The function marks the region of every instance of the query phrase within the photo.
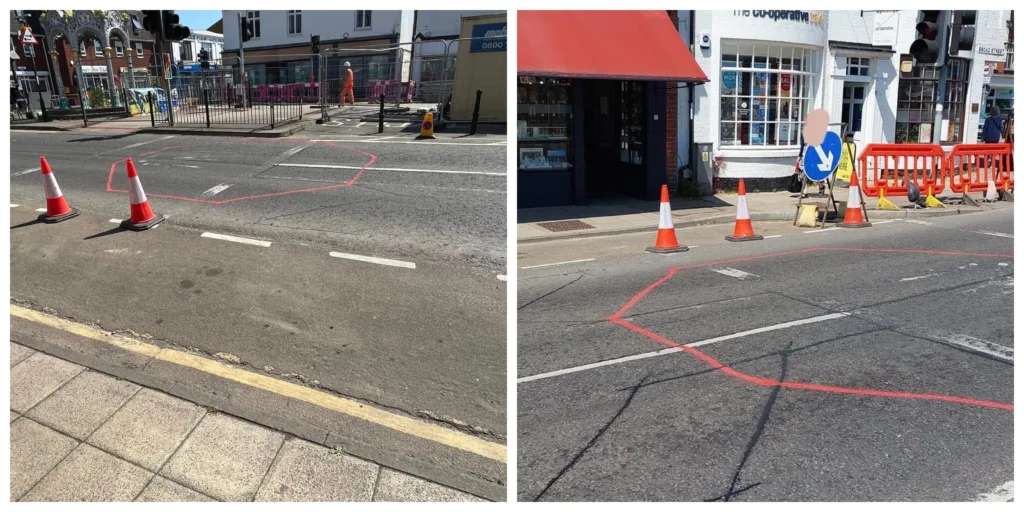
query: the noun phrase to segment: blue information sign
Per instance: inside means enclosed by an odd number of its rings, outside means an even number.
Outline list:
[[[473,25],[472,29],[470,45],[470,53],[487,52],[502,52],[506,51],[507,41],[507,23],[506,22],[496,23]]]
[[[841,159],[842,144],[838,135],[833,132],[827,132],[823,142],[818,146],[807,146],[802,160],[804,172],[808,179],[815,182],[824,180],[830,176],[837,168]]]

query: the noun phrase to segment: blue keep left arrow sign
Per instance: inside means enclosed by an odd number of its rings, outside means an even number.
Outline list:
[[[837,169],[841,158],[842,144],[838,135],[833,132],[827,132],[821,145],[813,146],[808,145],[802,160],[804,172],[808,179],[815,182],[821,181],[827,178]]]

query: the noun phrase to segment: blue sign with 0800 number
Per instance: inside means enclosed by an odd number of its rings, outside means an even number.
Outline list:
[[[507,39],[507,23],[504,22],[500,23],[495,23],[474,25],[471,32],[470,53],[487,52],[502,52],[506,51]]]

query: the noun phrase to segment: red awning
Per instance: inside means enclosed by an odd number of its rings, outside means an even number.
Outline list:
[[[698,65],[665,11],[520,11],[518,13],[518,74],[544,76],[694,82],[708,82],[707,77]]]

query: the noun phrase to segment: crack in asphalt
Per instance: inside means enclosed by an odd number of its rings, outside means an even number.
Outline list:
[[[440,415],[426,411],[411,411],[363,397],[348,394],[320,384],[318,380],[314,380],[297,373],[270,371],[276,369],[270,365],[261,366],[242,360],[236,356],[220,352],[211,352],[200,348],[153,336],[147,333],[142,333],[129,329],[107,329],[97,321],[85,321],[61,314],[55,309],[39,305],[33,301],[11,298],[12,302],[59,318],[89,325],[112,334],[141,341],[162,343],[176,349],[202,355],[213,360],[250,369],[257,373],[269,375],[293,382],[298,382],[308,387],[323,391],[335,396],[360,402],[385,410],[428,421],[437,424],[442,424],[454,429],[479,438],[506,443],[505,437],[486,428],[473,425],[445,415]],[[143,370],[155,359],[151,359],[142,368]]]
[[[550,489],[570,469],[581,459],[583,455],[595,445],[597,441],[621,416],[630,405],[642,386],[651,374],[649,373],[637,383],[631,390],[623,404],[607,423],[602,427],[598,431],[590,440],[547,484],[544,488],[533,500],[535,502],[540,500]]]
[[[517,311],[521,310],[539,301],[580,281],[585,274],[581,274],[575,279],[551,291],[529,301],[521,306],[517,307]]]
[[[307,210],[267,217],[262,215],[256,222],[257,225],[265,220],[273,220],[281,218],[317,212],[323,210],[355,205],[368,202],[377,201],[380,199],[374,198],[369,199],[360,200],[343,203],[322,206]]]

